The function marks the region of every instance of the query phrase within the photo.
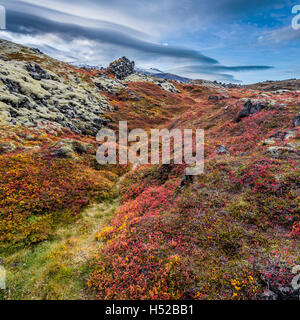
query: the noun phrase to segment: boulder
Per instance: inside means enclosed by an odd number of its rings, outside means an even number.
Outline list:
[[[2,78],[1,80],[6,86],[10,93],[13,93],[24,94],[23,90],[20,84],[21,83],[19,83],[8,78]]]
[[[171,82],[165,81],[163,82],[158,84],[163,90],[173,93],[180,93],[180,92]]]
[[[50,155],[57,158],[61,158],[72,159],[76,160],[78,155],[85,153],[89,153],[88,152],[91,147],[89,144],[83,143],[76,140],[68,139],[64,139],[54,144],[50,147]]]
[[[115,95],[126,89],[126,85],[123,84],[119,81],[105,76],[101,76],[94,82],[96,86],[97,86],[99,90],[107,92]]]
[[[300,151],[300,142],[299,140],[295,140],[287,144],[287,148],[288,147],[295,149],[295,150],[299,155]]]
[[[208,99],[210,101],[219,101],[220,100],[219,96],[209,96]]]
[[[134,73],[135,63],[134,61],[130,61],[129,59],[124,56],[124,57],[121,58],[111,63],[108,69],[108,70],[114,74],[116,78],[122,80],[126,78],[128,76]]]
[[[284,155],[287,155],[292,153],[296,153],[298,151],[294,148],[290,147],[285,147],[271,146],[273,147],[269,147],[268,150],[272,157],[275,158],[279,158]]]
[[[43,53],[40,49],[36,48],[31,48],[32,51],[36,54],[43,54]]]
[[[6,56],[0,55],[0,60],[6,61],[10,61],[9,60]]]
[[[296,132],[295,132],[291,130],[289,131],[287,131],[285,135],[284,140],[288,140],[293,139],[296,137]]]
[[[278,300],[278,295],[272,291],[268,289],[266,289],[263,293],[261,297],[262,300],[271,301]]]
[[[220,154],[229,154],[231,153],[227,150],[226,146],[222,145],[217,149],[217,153]]]
[[[248,100],[244,105],[236,120],[236,122],[240,122],[242,119],[243,118],[259,113],[261,110],[267,107],[267,105],[265,102],[259,101],[254,101]]]
[[[293,120],[293,125],[296,127],[300,126],[300,112]]]
[[[299,288],[293,287],[293,281],[294,275],[289,267],[285,263],[272,260],[264,267],[264,269],[260,274],[260,279],[267,287],[263,294],[262,293],[261,299],[266,300],[299,300],[300,296],[299,295]]]
[[[263,141],[263,145],[272,145],[276,144],[276,141],[272,138],[268,138],[270,139],[267,139]]]
[[[285,136],[286,136],[286,132],[278,131],[273,135],[269,137],[272,138],[276,138],[274,139],[284,140]]]
[[[127,77],[123,80],[123,83],[138,82],[149,82],[159,86],[160,87],[164,90],[168,92],[175,93],[180,93],[180,91],[176,88],[174,84],[164,79],[156,78],[152,76],[146,75],[139,73],[135,73]]]
[[[40,80],[44,79],[49,80],[53,80],[54,78],[53,76],[48,73],[48,72],[41,68],[38,64],[34,63],[28,63],[30,64],[26,64],[25,67],[31,77],[36,80]]]
[[[12,152],[16,150],[16,148],[14,144],[13,143],[9,143],[5,144],[6,143],[0,143],[0,155],[3,154]]]
[[[76,159],[76,156],[72,148],[69,146],[61,144],[58,144],[56,149],[51,153],[51,156],[58,158],[71,159]]]

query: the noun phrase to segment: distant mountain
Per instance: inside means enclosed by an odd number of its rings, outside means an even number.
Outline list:
[[[174,74],[168,73],[166,73],[158,69],[154,68],[145,69],[141,68],[135,68],[136,72],[146,75],[164,79],[169,80],[173,80],[184,83],[187,83],[192,80],[191,79],[179,76]]]
[[[101,65],[90,65],[82,63],[83,64],[74,63],[73,62],[69,63],[69,64],[79,68],[88,69],[97,69],[101,70],[106,69]]]
[[[288,80],[274,81],[266,81],[258,83],[243,86],[246,87],[244,88],[250,89],[267,91],[286,90],[292,91],[299,90],[300,90],[300,79],[286,79]]]

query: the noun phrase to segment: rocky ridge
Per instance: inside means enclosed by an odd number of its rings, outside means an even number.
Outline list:
[[[19,61],[0,58],[0,110],[2,118],[7,122],[11,124],[37,128],[42,126],[57,129],[67,128],[76,133],[89,134],[95,134],[107,121],[103,116],[105,112],[111,110],[111,106],[105,97],[99,94],[97,89],[82,81],[68,80],[50,71],[43,68],[37,63],[28,63],[23,61]],[[20,46],[1,41],[1,53],[16,54],[20,52]],[[29,49],[21,49],[29,53]]]
[[[94,135],[110,121],[105,114],[114,110],[105,94],[117,95],[127,89],[127,84],[131,82],[150,82],[169,92],[179,93],[175,85],[168,81],[134,73],[134,63],[124,57],[112,63],[107,70],[115,75],[114,77],[106,75],[106,71],[96,71],[89,81],[79,79],[75,72],[71,72],[71,76],[64,77],[59,73],[61,69],[72,68],[53,59],[34,49],[28,48],[2,40],[0,44],[1,53],[0,60],[0,112],[2,117],[7,123],[35,128],[42,127],[52,128],[56,130],[66,128],[75,133]]]

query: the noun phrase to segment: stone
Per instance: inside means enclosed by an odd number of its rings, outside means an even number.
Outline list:
[[[248,100],[244,105],[236,120],[236,122],[238,122],[242,120],[242,118],[259,113],[261,110],[267,107],[266,103],[261,101],[254,101]]]
[[[284,139],[286,135],[286,133],[281,131],[277,131],[274,135],[270,136],[270,138],[281,139],[279,140],[284,140]]]
[[[278,295],[272,291],[267,289],[267,290],[264,291],[261,297],[262,300],[271,301],[278,300]]]
[[[297,150],[298,153],[300,150],[300,141],[294,140],[296,141],[293,141],[287,144],[287,147],[293,148],[293,149]]]
[[[77,155],[83,154],[88,152],[91,147],[91,145],[77,141],[77,140],[68,139],[64,139],[54,144],[49,148],[50,150],[50,155],[54,157],[61,158],[77,159]]]
[[[1,154],[10,153],[16,150],[16,148],[14,144],[12,143],[4,144],[6,143],[0,143],[0,156]]]
[[[275,260],[269,260],[266,266],[263,267],[263,271],[260,272],[260,277],[261,281],[265,284],[266,288],[260,299],[267,300],[299,300],[299,288],[294,288],[292,284],[292,280],[294,276],[290,267],[283,262]]]
[[[25,152],[32,152],[30,153],[38,152],[42,149],[41,148],[40,146],[35,146],[33,147],[22,147]]]
[[[284,139],[284,140],[288,140],[292,139],[296,137],[296,133],[293,131],[289,131],[287,132],[286,133]]]
[[[29,74],[33,79],[38,80],[46,79],[47,80],[54,80],[54,77],[48,73],[48,72],[43,69],[36,63],[30,63],[25,65],[26,70],[30,73]]]
[[[210,101],[219,101],[220,98],[217,96],[209,96],[208,99]]]
[[[7,78],[1,78],[2,82],[6,85],[7,89],[12,93],[24,94],[24,93],[21,86],[18,82],[11,80]]]
[[[43,53],[40,49],[36,48],[31,48],[32,51],[37,54],[43,54]]]
[[[293,125],[296,127],[300,126],[300,112],[293,120]]]
[[[123,84],[119,81],[105,76],[101,76],[103,77],[98,77],[98,78],[94,83],[98,88],[101,91],[107,92],[115,95],[119,93],[123,90],[125,90],[127,86]]]
[[[272,157],[277,158],[278,158],[284,154],[294,153],[297,151],[294,148],[290,147],[283,147],[273,146],[268,148],[268,152],[270,153]]]
[[[276,142],[274,139],[270,138],[268,139],[267,139],[263,141],[263,145],[274,145]]]
[[[229,154],[231,153],[227,150],[226,146],[222,145],[217,149],[217,153],[220,154]]]
[[[20,262],[14,262],[10,264],[10,267],[14,268],[19,266],[22,265]]]
[[[71,159],[75,159],[76,157],[73,150],[69,146],[61,145],[51,153],[51,156],[59,158]]]
[[[183,190],[186,186],[187,185],[193,182],[193,176],[189,176],[185,175],[182,179],[180,183],[179,190],[182,191],[183,191]]]
[[[163,90],[173,93],[180,93],[180,92],[171,82],[165,81],[165,82],[158,84]]]
[[[129,59],[124,56],[124,57],[121,58],[115,61],[110,64],[108,70],[114,74],[116,78],[122,80],[126,78],[128,76],[134,73],[135,63],[134,61],[130,61]]]
[[[175,93],[180,93],[180,91],[176,88],[174,84],[169,81],[162,79],[157,78],[139,73],[135,73],[127,77],[123,80],[123,83],[138,82],[149,82],[159,86],[160,87],[164,90],[168,92]]]
[[[76,153],[80,154],[84,154],[88,153],[88,152],[91,147],[91,145],[77,141],[75,141],[71,144],[73,145],[73,149]]]
[[[0,59],[4,61],[9,61],[9,60],[6,56],[0,55]]]

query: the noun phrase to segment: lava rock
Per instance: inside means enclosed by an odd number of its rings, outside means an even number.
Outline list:
[[[56,143],[50,147],[50,155],[57,158],[67,158],[76,160],[77,159],[77,155],[85,154],[89,152],[90,148],[92,148],[93,147],[89,144],[83,143],[76,140],[68,139],[64,139],[57,143]]]
[[[208,99],[210,101],[218,101],[220,98],[217,96],[209,96]]]
[[[180,90],[177,89],[174,84],[169,81],[165,80],[166,79],[161,79],[146,75],[139,73],[135,73],[125,78],[123,82],[129,83],[132,82],[145,82],[149,83],[149,82],[159,86],[160,87],[164,90],[168,92],[175,93],[180,93]]]
[[[38,64],[34,63],[30,63],[32,64],[26,64],[25,67],[29,73],[32,78],[36,80],[40,80],[44,79],[49,80],[54,80],[53,76],[48,73],[48,72],[41,68]]]
[[[273,146],[268,148],[268,151],[273,158],[279,158],[285,155],[287,158],[289,154],[297,154],[297,150],[295,148],[291,147],[285,147]]]
[[[272,291],[267,289],[268,290],[265,290],[261,297],[262,300],[271,301],[279,300],[278,299],[278,295]]]
[[[265,285],[266,285],[266,289],[262,295],[260,299],[267,300],[299,300],[300,296],[299,295],[299,288],[294,288],[292,285],[292,280],[294,276],[289,267],[284,263],[271,260],[266,267],[266,269],[260,274],[260,278]]]
[[[0,55],[0,59],[4,61],[9,61],[9,60],[6,56]]]
[[[296,132],[295,132],[292,130],[288,131],[285,133],[285,135],[284,140],[288,140],[293,139],[296,137]]]
[[[124,57],[121,58],[111,63],[109,67],[109,71],[113,73],[117,79],[123,80],[124,79],[128,76],[134,73],[135,63],[134,61],[130,61],[129,59],[124,56]]]
[[[278,131],[273,135],[269,137],[272,138],[279,139],[283,141],[285,139],[286,133],[281,131]]]
[[[181,180],[180,184],[176,190],[175,191],[173,195],[173,202],[177,196],[184,191],[185,188],[192,183],[193,183],[193,176],[189,176],[185,175],[184,176]]]
[[[241,111],[238,116],[236,120],[236,122],[240,122],[242,118],[249,117],[247,116],[253,115],[258,113],[263,109],[267,107],[268,106],[264,103],[257,101],[258,102],[254,102],[250,100],[248,100],[244,105],[243,109]]]
[[[218,148],[217,153],[220,154],[229,154],[231,153],[227,150],[226,146],[222,145]]]
[[[268,138],[270,139],[267,139],[263,141],[263,145],[271,145],[269,146],[276,144],[276,141],[272,138]]]
[[[180,183],[180,184],[179,188],[180,192],[184,190],[185,187],[189,184],[193,182],[193,176],[189,176],[185,175],[182,179]]]
[[[293,125],[296,127],[300,126],[300,112],[293,120]]]
[[[10,264],[10,267],[14,268],[19,266],[22,264],[19,262],[14,262]]]
[[[43,52],[37,48],[31,48],[32,51],[37,54],[43,54]]]
[[[7,78],[2,78],[4,79],[1,79],[4,84],[5,84],[7,88],[10,92],[11,93],[15,93],[24,94],[24,93],[21,86],[18,82],[11,80]]]
[[[10,153],[16,150],[16,148],[14,144],[10,143],[6,144],[0,143],[0,156],[1,154]]]
[[[75,160],[76,158],[76,157],[74,153],[73,149],[68,146],[61,145],[51,153],[51,157],[52,156],[56,158],[72,159]]]

